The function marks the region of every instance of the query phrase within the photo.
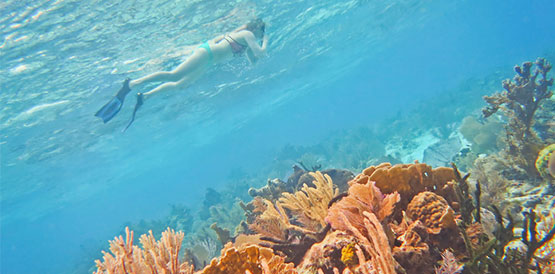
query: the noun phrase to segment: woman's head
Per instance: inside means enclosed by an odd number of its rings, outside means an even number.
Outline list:
[[[261,38],[264,36],[265,28],[265,24],[263,20],[261,19],[253,19],[247,24],[246,29],[252,32],[257,38]]]

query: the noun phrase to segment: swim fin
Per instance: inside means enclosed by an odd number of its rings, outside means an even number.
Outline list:
[[[120,110],[124,102],[126,96],[131,90],[129,86],[130,79],[126,78],[121,89],[117,93],[113,98],[98,111],[95,114],[95,116],[101,118],[105,124],[112,119]]]
[[[122,131],[123,134],[131,125],[134,122],[136,113],[141,106],[143,105],[144,101],[143,93],[137,93],[137,100],[131,119],[128,124]]]

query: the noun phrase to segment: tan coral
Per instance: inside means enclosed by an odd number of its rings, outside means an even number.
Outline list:
[[[205,267],[202,271],[203,274],[217,274],[240,273],[265,274],[295,274],[297,273],[292,263],[285,263],[283,257],[274,254],[272,249],[258,246],[256,245],[251,245],[239,248],[233,247],[229,244],[227,244],[222,251],[221,257],[217,259],[213,259],[209,265]]]
[[[393,166],[389,163],[383,163],[377,166],[371,166],[367,168],[350,182],[350,184],[357,183],[364,184],[369,181],[374,181],[379,189],[384,193],[392,193],[396,191],[401,195],[401,201],[409,201],[415,194],[428,190],[441,189],[447,182],[455,179],[453,168],[443,167],[439,167],[434,169],[430,166],[423,163],[416,162],[413,164],[398,164]],[[407,203],[400,202],[404,205]]]
[[[104,257],[104,261],[96,260],[97,270],[95,274],[107,273],[114,274],[118,274],[135,273],[140,274],[145,273],[168,273],[193,274],[193,266],[190,266],[186,263],[180,263],[178,257],[184,235],[183,232],[176,232],[169,228],[163,233],[160,241],[156,241],[150,230],[148,235],[142,235],[140,241],[145,250],[133,245],[133,232],[126,226],[126,240],[124,241],[121,235],[110,242],[110,250],[112,254],[103,251]]]
[[[454,212],[444,198],[432,192],[425,191],[420,193],[414,197],[408,205],[406,213],[408,217],[415,221],[419,220],[427,227],[429,232],[434,234],[438,234],[442,228],[452,228],[456,227]]]
[[[329,175],[317,171],[308,173],[315,179],[312,183],[316,186],[314,187],[310,187],[306,184],[304,184],[301,190],[294,193],[282,193],[282,196],[279,201],[283,207],[288,209],[304,227],[315,232],[326,226],[325,218],[326,218],[328,211],[328,203],[338,194],[338,190],[333,184],[332,180]]]
[[[352,184],[349,188],[347,196],[332,205],[328,211],[328,215],[326,221],[330,223],[333,229],[338,230],[346,230],[347,226],[343,221],[343,215],[347,218],[352,225],[360,229],[364,230],[364,216],[362,213],[365,211],[374,213],[379,220],[382,221],[392,214],[396,203],[399,202],[400,198],[399,194],[395,193],[383,195],[380,190],[376,187],[374,182],[367,182],[364,184]]]
[[[294,194],[286,193],[282,193],[282,197],[275,203],[269,200],[257,197],[252,202],[247,205],[242,205],[243,209],[247,212],[249,224],[249,229],[263,236],[285,241],[288,228],[306,234],[315,234],[326,225],[325,218],[327,216],[328,204],[338,192],[334,186],[330,177],[319,172],[309,174],[316,179],[312,182],[316,187],[311,187],[304,185],[302,189]],[[294,216],[296,221],[302,225],[292,224],[285,208]]]
[[[259,214],[251,224],[249,224],[249,228],[254,231],[264,236],[271,237],[282,240],[286,240],[286,231],[291,225],[289,219],[280,203],[276,202],[275,206],[271,201],[257,197],[254,202],[255,206],[254,212]],[[258,213],[262,212],[262,214]]]

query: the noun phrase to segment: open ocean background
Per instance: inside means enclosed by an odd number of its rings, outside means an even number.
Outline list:
[[[410,122],[412,113],[418,109],[435,124],[452,123],[480,107],[481,96],[501,90],[500,80],[513,76],[512,66],[542,56],[555,57],[555,0],[431,1],[385,1],[367,0],[335,1],[224,1],[220,0],[186,1],[88,1],[68,0],[48,1],[8,0],[0,2],[0,211],[0,273],[74,273],[84,259],[93,264],[89,249],[106,248],[107,242],[119,233],[123,223],[167,216],[171,204],[183,204],[195,210],[202,204],[207,188],[223,189],[230,177],[241,175],[260,178],[257,187],[264,185],[266,177],[287,175],[293,162],[280,163],[277,159],[287,146],[311,146],[349,130],[367,127],[394,133],[395,126],[384,122],[397,119]],[[134,95],[129,95],[121,113],[106,125],[93,115],[120,87],[124,77],[136,78],[158,70],[170,70],[185,59],[199,43],[247,22],[255,16],[265,19],[270,40],[267,58],[252,67],[241,57],[210,69],[207,75],[186,90],[154,97],[142,107],[134,124],[125,134],[120,133],[130,117],[135,101]],[[468,103],[468,113],[449,113],[450,103],[458,107]],[[334,167],[334,159],[327,159],[328,167]]]

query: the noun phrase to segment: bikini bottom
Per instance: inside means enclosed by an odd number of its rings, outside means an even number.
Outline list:
[[[209,56],[209,62],[212,63],[213,63],[214,57],[209,45],[208,41],[207,41],[203,43],[197,48],[204,48],[207,52]]]

